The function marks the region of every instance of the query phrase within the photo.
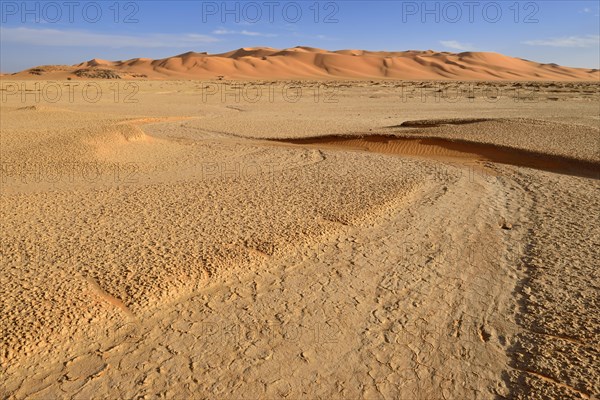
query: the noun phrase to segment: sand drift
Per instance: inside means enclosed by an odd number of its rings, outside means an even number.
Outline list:
[[[596,179],[600,179],[600,163],[506,147],[494,145],[436,138],[409,138],[386,135],[372,135],[359,137],[328,135],[316,137],[296,139],[276,139],[277,142],[284,142],[298,145],[366,151],[378,153],[430,158],[450,161],[454,160],[463,162],[476,161],[484,161],[521,167],[532,168],[545,171]]]

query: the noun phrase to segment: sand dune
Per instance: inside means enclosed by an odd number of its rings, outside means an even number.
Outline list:
[[[563,67],[555,64],[544,64],[489,52],[468,52],[456,53],[412,50],[400,52],[349,50],[330,51],[300,46],[281,50],[267,47],[243,48],[220,54],[189,52],[162,59],[137,58],[123,61],[108,61],[96,58],[73,66],[44,66],[33,68],[14,74],[15,78],[48,79],[106,78],[191,79],[270,79],[323,78],[398,79],[474,80],[577,81],[596,81],[600,79],[600,70]]]

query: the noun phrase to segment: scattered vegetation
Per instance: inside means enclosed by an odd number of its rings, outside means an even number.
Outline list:
[[[91,69],[87,68],[85,69],[79,69],[73,72],[76,76],[85,78],[98,79],[121,79],[121,76],[114,71],[106,69]]]

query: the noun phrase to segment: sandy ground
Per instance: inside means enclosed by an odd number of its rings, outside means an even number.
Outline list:
[[[286,81],[276,82],[94,81],[84,94],[81,81],[69,97],[68,81],[34,83],[2,80],[0,151],[2,164],[0,274],[0,393],[3,398],[399,398],[403,399],[592,398],[600,392],[599,306],[600,211],[598,83],[373,82]],[[91,103],[92,85],[101,94]],[[54,102],[55,84],[64,89]]]

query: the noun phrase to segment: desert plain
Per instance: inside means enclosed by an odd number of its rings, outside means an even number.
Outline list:
[[[597,268],[600,257],[600,125],[598,81],[568,73],[515,81],[500,77],[443,80],[323,76],[278,79],[219,76],[195,79],[127,75],[127,79],[89,79],[89,75],[62,76],[25,73],[1,77],[0,308],[0,397],[13,399],[94,398],[258,399],[297,398],[437,399],[552,398],[592,399],[600,393],[600,281]]]

